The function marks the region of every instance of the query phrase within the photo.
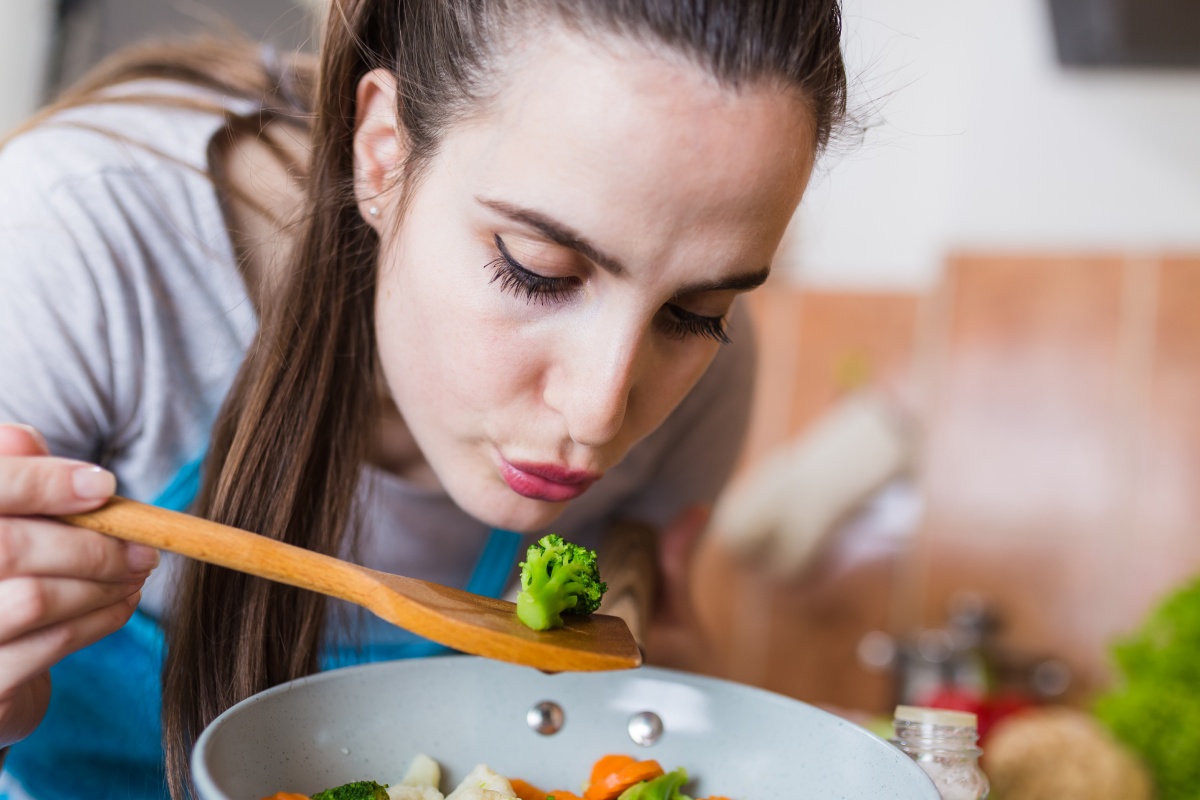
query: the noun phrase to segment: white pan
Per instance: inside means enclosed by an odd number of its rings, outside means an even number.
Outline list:
[[[893,746],[839,717],[786,697],[729,682],[650,667],[630,671],[547,675],[531,669],[465,656],[449,656],[382,663],[331,671],[272,688],[227,710],[202,733],[192,757],[194,782],[202,800],[256,800],[281,790],[307,794],[355,780],[398,781],[412,755],[425,752],[443,765],[443,791],[449,791],[475,764],[484,763],[505,776],[522,778],[544,789],[579,790],[595,758],[615,751],[658,760],[667,771],[684,766],[693,780],[684,789],[695,798],[717,793],[738,800],[938,800],[938,794],[924,772]]]

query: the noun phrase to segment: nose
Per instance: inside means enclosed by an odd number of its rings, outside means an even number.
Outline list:
[[[571,440],[582,446],[600,447],[614,440],[622,430],[634,395],[640,363],[644,360],[644,332],[631,323],[618,329],[610,326],[598,326],[579,337],[565,337],[560,341],[556,362],[548,371],[544,389],[545,402],[564,417]]]

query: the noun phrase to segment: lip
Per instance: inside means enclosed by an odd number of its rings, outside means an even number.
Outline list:
[[[502,477],[511,490],[524,497],[551,502],[564,502],[582,495],[600,476],[594,473],[566,468],[556,464],[544,464],[521,462],[514,463],[502,458],[500,472]]]

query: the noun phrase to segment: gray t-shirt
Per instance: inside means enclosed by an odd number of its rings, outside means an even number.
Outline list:
[[[213,187],[205,175],[207,147],[222,121],[212,113],[160,106],[107,103],[69,111],[12,141],[0,153],[0,420],[32,424],[45,435],[54,454],[99,462],[117,474],[120,494],[147,502],[158,496],[181,468],[204,451],[216,416],[258,326]],[[712,501],[732,470],[748,416],[754,355],[751,325],[740,307],[729,325],[734,344],[723,347],[707,373],[674,413],[587,493],[573,502],[551,529],[594,548],[606,526],[618,518],[635,518],[660,527],[689,504]],[[374,568],[463,587],[486,540],[488,528],[459,509],[444,492],[419,488],[381,470],[368,469],[364,479],[366,519],[355,557]],[[169,598],[174,559],[165,558],[144,592],[143,608],[158,617]],[[136,88],[200,96],[195,89],[156,82]],[[240,100],[228,105],[241,113],[252,109]]]

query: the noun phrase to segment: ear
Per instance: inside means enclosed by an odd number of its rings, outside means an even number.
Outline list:
[[[376,69],[367,73],[360,79],[356,91],[356,109],[354,143],[354,170],[355,192],[360,212],[370,226],[380,231],[399,194],[396,189],[407,151],[398,120],[395,100],[397,88],[395,77],[386,69]],[[377,209],[375,214],[369,213],[372,208]]]

